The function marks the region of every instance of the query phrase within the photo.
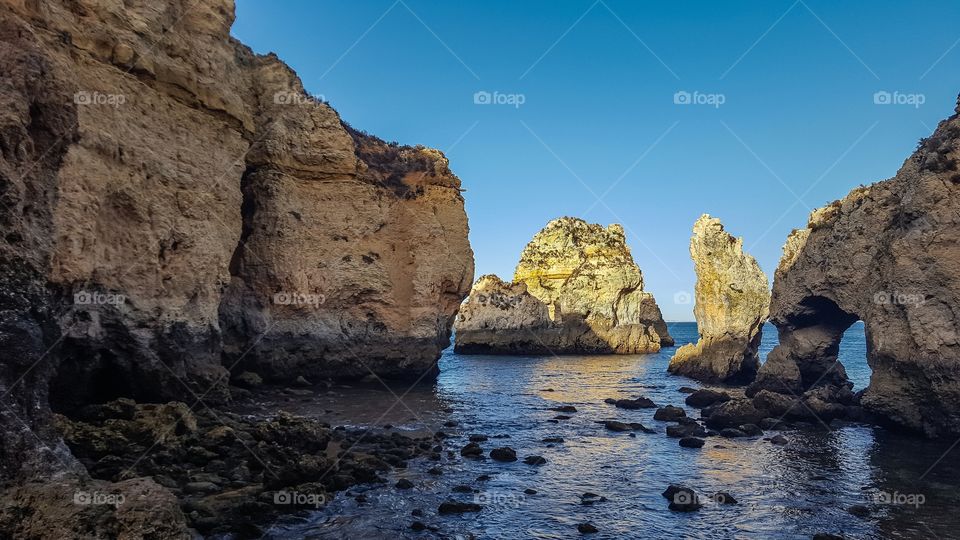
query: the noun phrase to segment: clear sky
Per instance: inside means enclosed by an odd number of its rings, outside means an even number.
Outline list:
[[[445,152],[464,186],[478,276],[490,272],[510,279],[522,246],[551,218],[569,215],[604,224],[623,223],[633,254],[668,320],[693,320],[691,304],[682,302],[696,282],[687,247],[693,222],[704,212],[721,218],[728,231],[740,237],[771,279],[788,232],[805,224],[809,211],[845,195],[851,188],[890,177],[940,119],[952,114],[960,87],[960,3],[955,0],[896,1],[774,0],[739,1],[525,0],[444,1],[410,0],[239,0],[233,34],[260,53],[275,52],[299,73],[308,92],[324,96],[350,124],[388,140],[437,147]]]

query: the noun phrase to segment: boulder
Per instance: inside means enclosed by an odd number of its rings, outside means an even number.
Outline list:
[[[679,348],[671,359],[668,369],[672,373],[710,382],[747,383],[752,381],[759,367],[757,351],[761,340],[762,327],[768,316],[770,299],[769,281],[754,258],[743,251],[743,240],[727,233],[719,219],[704,215],[695,222],[689,248],[697,276],[694,313],[698,328],[699,338],[696,344],[687,344]]]

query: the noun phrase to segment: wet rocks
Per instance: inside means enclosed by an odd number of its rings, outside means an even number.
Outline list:
[[[577,530],[582,534],[590,534],[599,532],[598,528],[592,524],[587,522],[577,524]]]
[[[490,451],[490,456],[493,460],[501,462],[513,462],[517,461],[517,454],[515,450],[509,447],[502,447],[500,448],[496,448]]]
[[[564,405],[550,408],[550,410],[558,412],[569,413],[573,413],[577,412],[577,408],[572,405]]]
[[[461,456],[469,458],[477,458],[482,457],[484,453],[482,447],[478,443],[474,442],[470,442],[462,448],[460,452]]]
[[[452,500],[447,500],[439,505],[438,512],[440,515],[459,514],[473,512],[478,512],[482,510],[481,504],[463,502]]]
[[[696,493],[691,489],[687,487],[679,485],[670,485],[662,494],[669,502],[669,509],[674,511],[683,512],[695,511],[701,508],[702,506]]]
[[[650,429],[639,423],[631,422],[633,423],[626,423],[614,420],[604,420],[597,422],[604,424],[605,428],[608,430],[616,432],[641,431],[645,433],[655,433],[655,430]]]
[[[612,404],[618,408],[632,410],[650,408],[656,408],[657,406],[651,399],[641,396],[634,399],[617,399],[609,398],[605,400],[605,403]]]
[[[530,465],[542,465],[547,463],[547,461],[544,457],[537,455],[531,455],[524,458],[523,463]]]
[[[716,404],[703,410],[702,413],[708,428],[717,429],[721,429],[730,427],[734,428],[744,424],[757,424],[766,417],[765,412],[757,409],[751,400],[747,399],[735,399]]]
[[[671,373],[711,382],[736,383],[746,384],[752,381],[759,366],[757,351],[760,343],[762,327],[768,316],[770,299],[769,282],[754,258],[743,252],[743,240],[727,233],[718,219],[703,214],[694,225],[690,248],[697,276],[694,311],[699,334],[698,343],[681,346],[672,358],[668,368]]]
[[[549,222],[523,250],[511,283],[494,276],[483,276],[477,280],[455,323],[455,350],[460,353],[524,354],[569,353],[602,353],[625,354],[654,352],[673,343],[653,296],[643,290],[643,278],[627,246],[623,228],[617,224],[605,228],[576,218],[564,217]]]
[[[693,392],[685,399],[685,403],[690,406],[697,408],[702,408],[707,407],[716,403],[727,401],[731,399],[727,393],[708,389],[701,389]]]
[[[719,434],[723,437],[728,438],[736,438],[748,436],[745,432],[735,428],[725,428],[720,430]]]
[[[687,416],[684,408],[668,405],[657,410],[654,415],[654,420],[665,421],[675,421]]]
[[[704,446],[705,442],[703,439],[690,436],[680,438],[679,442],[679,446],[687,448],[700,448]]]
[[[778,434],[771,438],[770,437],[770,442],[775,445],[785,445],[788,443],[788,439],[782,435]]]
[[[700,425],[696,423],[691,423],[689,424],[681,424],[668,426],[666,429],[666,436],[673,438],[702,437],[707,437],[707,431]]]
[[[396,482],[395,487],[396,488],[401,490],[405,490],[413,488],[414,484],[410,480],[403,478]]]

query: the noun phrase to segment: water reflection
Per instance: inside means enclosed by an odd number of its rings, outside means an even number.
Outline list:
[[[959,448],[942,460],[927,476],[923,474],[950,447],[862,426],[828,430],[821,425],[785,434],[791,443],[779,447],[761,439],[710,439],[702,450],[683,449],[663,434],[666,424],[652,420],[653,410],[625,411],[603,403],[603,399],[645,395],[661,405],[682,405],[684,395],[676,390],[692,381],[668,375],[666,369],[673,347],[656,355],[636,356],[534,357],[457,356],[448,350],[441,361],[441,374],[436,384],[415,388],[387,416],[381,414],[397,401],[393,394],[377,388],[340,388],[318,398],[283,405],[290,409],[324,418],[334,424],[393,424],[399,429],[442,429],[452,435],[445,448],[458,451],[471,433],[510,437],[483,442],[486,451],[503,444],[515,448],[521,458],[535,453],[548,459],[542,466],[461,459],[459,455],[441,462],[442,477],[425,473],[435,462],[413,462],[397,475],[411,479],[417,487],[401,492],[388,485],[359,488],[350,493],[365,492],[367,503],[359,504],[352,496],[340,495],[327,509],[301,520],[279,524],[271,532],[272,538],[404,538],[475,536],[479,538],[568,538],[577,536],[575,524],[590,521],[601,530],[593,538],[807,538],[818,532],[842,533],[849,538],[955,538],[960,514],[954,511],[960,479]],[[671,483],[687,484],[703,494],[726,490],[738,499],[738,505],[709,505],[692,514],[672,513],[660,493]],[[841,358],[851,376],[870,376],[863,357],[862,326],[858,343],[855,328],[841,345]],[[450,498],[483,503],[484,511],[459,517],[437,516],[438,503]],[[920,506],[876,504],[876,493],[925,494],[925,503]],[[640,422],[660,432],[655,434],[608,432],[597,420]],[[421,521],[438,528],[438,533],[410,531],[411,510],[422,509]],[[696,339],[696,327],[692,325],[671,328],[679,345]],[[479,493],[457,495],[450,490],[461,483],[474,487]],[[608,500],[585,505],[581,496],[588,491]],[[576,406],[576,413],[559,413],[550,409],[560,404]],[[544,443],[543,438],[560,436],[564,443]],[[450,419],[459,423],[457,428],[442,427]],[[407,388],[398,387],[393,392],[401,396]],[[772,349],[768,335],[763,346]]]

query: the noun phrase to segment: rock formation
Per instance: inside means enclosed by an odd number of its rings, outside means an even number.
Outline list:
[[[704,215],[695,222],[690,244],[690,250],[697,276],[694,311],[700,340],[695,344],[687,344],[677,350],[669,365],[669,372],[709,382],[746,383],[752,380],[759,366],[757,351],[760,343],[762,327],[768,315],[770,296],[768,280],[753,257],[743,252],[743,240],[727,233],[719,219]]]
[[[233,0],[89,2],[2,0],[0,4],[0,293],[0,430],[0,480],[42,480],[65,474],[85,475],[51,426],[51,409],[68,412],[83,404],[125,396],[147,401],[181,399],[192,405],[226,399],[229,372],[255,371],[267,379],[291,379],[297,376],[428,375],[447,342],[454,315],[472,280],[473,265],[459,181],[439,151],[390,144],[347,127],[332,108],[307,96],[296,74],[273,55],[258,56],[228,35],[234,16]]]
[[[864,408],[901,425],[934,436],[960,433],[960,330],[957,309],[960,304],[960,173],[959,168],[960,118],[956,114],[941,123],[891,179],[854,190],[844,198],[812,213],[806,229],[792,232],[775,275],[770,320],[779,328],[779,344],[768,356],[748,394],[755,395],[764,389],[789,395],[814,392],[826,397],[849,388],[843,365],[837,361],[840,340],[845,330],[858,319],[864,321],[867,345],[867,361],[874,372],[861,401]]]
[[[506,283],[495,276],[484,276],[478,280],[462,308],[455,324],[455,348],[457,352],[503,354],[648,353],[673,344],[653,295],[643,291],[643,278],[627,247],[623,227],[615,224],[606,228],[574,218],[564,217],[552,221],[531,240],[521,255],[512,283]]]

